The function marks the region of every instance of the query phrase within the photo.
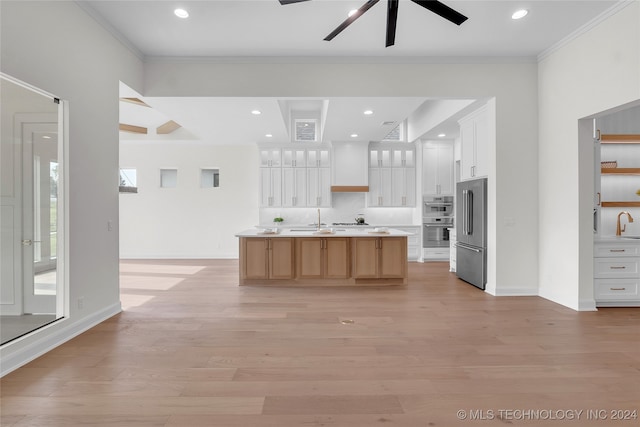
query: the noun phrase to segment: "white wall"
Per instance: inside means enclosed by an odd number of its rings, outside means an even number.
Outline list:
[[[54,94],[69,103],[68,185],[69,221],[69,275],[68,279],[69,317],[34,335],[13,343],[0,350],[2,361],[2,373],[6,373],[48,349],[68,339],[95,323],[119,311],[118,219],[118,192],[116,183],[118,178],[118,88],[120,79],[140,91],[142,84],[142,62],[84,12],[74,1],[1,1],[0,6],[0,47],[2,72]],[[77,300],[84,297],[84,309],[78,309]],[[107,221],[112,221],[114,226],[110,232],[107,228]]]
[[[258,223],[258,150],[256,145],[228,146],[184,142],[176,143],[153,142],[149,143],[123,141],[120,150],[120,165],[124,168],[136,168],[138,194],[120,193],[120,254],[122,258],[238,258],[238,242],[234,234]],[[220,188],[200,188],[200,172],[201,168],[220,168]],[[160,169],[177,169],[178,176],[176,188],[160,188]]]
[[[594,169],[592,144],[588,137],[588,122],[582,122],[582,133],[587,135],[586,143],[579,144],[579,119],[640,98],[640,4],[635,1],[589,31],[539,61],[539,166],[539,223],[540,295],[569,307],[593,309],[593,242],[592,221]]]
[[[422,96],[442,98],[497,98],[495,103],[497,114],[496,145],[490,147],[489,206],[489,272],[487,289],[495,294],[537,294],[538,221],[537,106],[537,66],[535,62],[510,63],[499,61],[495,63],[406,63],[402,64],[374,63],[346,63],[345,59],[335,60],[327,59],[325,63],[307,63],[293,58],[270,63],[266,60],[240,63],[225,61],[187,61],[155,60],[145,66],[145,96],[263,96],[288,97],[367,96]]]

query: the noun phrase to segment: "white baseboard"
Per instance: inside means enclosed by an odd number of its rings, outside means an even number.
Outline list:
[[[238,254],[217,254],[213,255],[191,254],[165,254],[167,253],[159,254],[124,254],[120,253],[120,259],[125,260],[129,260],[142,259],[146,260],[161,259],[235,259],[239,259]]]
[[[19,340],[9,343],[0,350],[0,354],[2,361],[0,368],[0,378],[24,365],[82,333],[122,311],[120,302],[114,304],[88,316],[77,322],[73,322],[68,318],[62,319],[32,333]],[[11,346],[32,338],[32,342],[15,351],[11,351]],[[52,332],[46,332],[56,328],[60,328]],[[3,353],[10,353],[6,355]]]
[[[488,285],[484,291],[495,296],[538,296],[538,289],[536,288],[522,287],[524,288],[518,288],[498,289],[498,290],[490,288]]]
[[[593,298],[585,300],[580,300],[578,310],[581,311],[597,311],[596,304],[595,300]]]

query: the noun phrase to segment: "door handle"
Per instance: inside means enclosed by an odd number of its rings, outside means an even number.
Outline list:
[[[468,190],[463,190],[462,195],[462,204],[463,202],[462,210],[463,214],[462,223],[462,230],[464,235],[468,234],[467,233],[467,221],[468,217],[467,210],[468,209],[467,204],[467,194]]]

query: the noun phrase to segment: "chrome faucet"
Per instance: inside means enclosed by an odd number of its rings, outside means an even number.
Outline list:
[[[318,216],[317,225],[317,230],[320,230],[321,226],[321,219],[320,210],[318,207],[317,212]]]
[[[621,216],[626,213],[628,220],[629,224],[630,223],[634,222],[633,217],[628,213],[630,212],[623,211],[618,214],[617,219],[616,236],[621,236],[621,233],[625,231],[626,229],[626,223],[625,225],[621,227]]]

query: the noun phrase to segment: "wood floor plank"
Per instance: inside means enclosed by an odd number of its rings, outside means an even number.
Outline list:
[[[506,416],[480,420],[459,419],[458,411],[526,409],[640,409],[640,308],[608,308],[593,312],[577,312],[538,297],[493,297],[457,279],[444,263],[410,263],[408,286],[368,288],[344,287],[322,288],[238,286],[238,260],[134,260],[121,262],[122,281],[121,300],[126,310],[0,379],[1,426],[227,427],[369,427],[377,425],[404,427],[462,427],[479,426],[602,427],[610,425],[600,420],[582,418],[578,424],[560,420],[515,420]],[[637,420],[614,425],[639,425]]]
[[[316,395],[314,396],[267,396],[265,400],[263,414],[268,415],[280,414],[285,415],[314,414],[399,414],[404,412],[396,396],[386,395],[349,396],[341,395]]]
[[[181,414],[258,414],[263,411],[264,397],[195,397],[139,396],[134,399],[128,396],[112,396],[107,399],[102,396],[91,395],[89,396],[57,397],[9,397],[3,396],[3,414],[10,415],[28,414],[33,415],[65,416],[70,414],[88,417],[93,416],[106,416],[113,415],[114,410],[121,416],[151,416]]]

